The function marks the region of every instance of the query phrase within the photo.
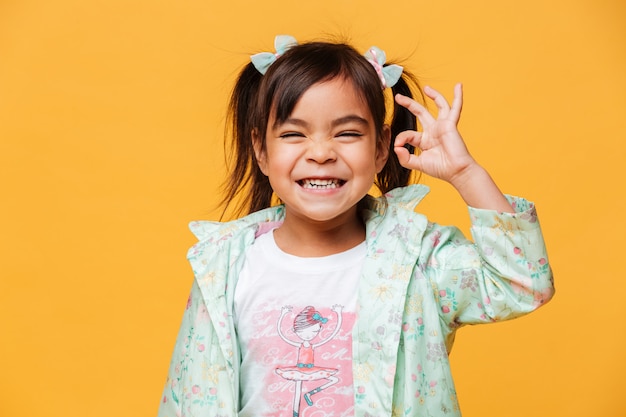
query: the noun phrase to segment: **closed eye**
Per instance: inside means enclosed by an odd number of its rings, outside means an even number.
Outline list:
[[[342,137],[359,137],[363,136],[363,134],[359,132],[355,131],[345,131],[347,132],[342,132],[336,135],[337,136]]]
[[[305,137],[305,135],[301,133],[297,132],[284,132],[286,133],[282,133],[278,136],[281,138],[285,138],[284,139],[290,138]]]
[[[358,131],[353,131],[349,130],[347,131],[342,131],[336,134],[335,135],[335,140],[341,143],[348,143],[359,142],[361,137],[365,136],[362,132]]]

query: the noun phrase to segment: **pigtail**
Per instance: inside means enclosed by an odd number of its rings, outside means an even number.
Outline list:
[[[252,133],[255,126],[256,103],[262,76],[250,62],[241,72],[232,92],[228,108],[227,130],[224,144],[229,174],[223,186],[224,196],[221,202],[223,208],[222,219],[225,215],[226,211],[238,196],[238,201],[234,208],[234,215],[238,216],[245,212],[252,212],[270,205],[272,193],[268,178],[262,173],[256,161],[252,139]]]
[[[406,130],[416,130],[417,126],[417,119],[409,110],[393,101],[393,111],[392,120],[390,124],[391,136],[391,140],[389,146],[389,156],[386,164],[383,169],[377,176],[377,185],[381,192],[385,193],[395,188],[406,186],[411,182],[412,170],[406,168],[401,165],[394,150],[394,139],[400,133]],[[424,96],[417,80],[412,74],[404,70],[402,76],[392,88],[392,95],[401,94],[413,98],[413,90],[417,91],[423,103]],[[415,147],[406,143],[405,147],[411,153],[415,152]]]

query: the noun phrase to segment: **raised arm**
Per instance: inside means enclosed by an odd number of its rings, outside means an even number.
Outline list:
[[[395,99],[398,104],[404,106],[417,117],[422,127],[422,131],[403,131],[395,138],[395,150],[400,162],[403,166],[449,182],[459,193],[467,205],[475,208],[496,210],[500,212],[514,212],[514,210],[485,169],[476,162],[470,154],[457,128],[463,103],[462,84],[457,84],[454,89],[454,98],[451,106],[440,93],[429,87],[425,87],[424,92],[437,105],[438,113],[436,118],[422,105],[404,95],[396,95]],[[415,154],[411,154],[402,146],[408,143],[420,150]]]
[[[343,307],[342,305],[334,304],[331,309],[336,315],[337,319],[337,323],[331,335],[325,339],[313,345],[315,348],[324,344],[331,340],[336,336],[340,329],[342,324],[342,311]]]
[[[287,338],[284,334],[282,330],[282,323],[284,318],[286,314],[292,311],[292,306],[283,306],[281,309],[281,314],[277,323],[277,331],[282,340],[287,343],[294,346],[299,347],[300,343],[291,340]]]

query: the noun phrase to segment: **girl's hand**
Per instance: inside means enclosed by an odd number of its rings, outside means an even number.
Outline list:
[[[402,166],[409,169],[418,170],[434,177],[447,181],[456,189],[467,204],[473,207],[478,208],[497,210],[503,212],[514,212],[514,210],[500,191],[487,172],[471,157],[457,128],[462,106],[462,84],[457,84],[454,89],[454,98],[451,106],[440,93],[429,87],[425,87],[424,93],[435,102],[438,109],[438,115],[436,119],[428,111],[425,107],[413,100],[403,95],[396,95],[395,99],[398,104],[406,108],[417,117],[422,127],[422,131],[403,131],[395,138],[394,149]],[[418,154],[410,154],[408,150],[402,146],[408,143],[421,150]]]
[[[463,176],[464,172],[472,169],[477,164],[469,153],[457,128],[462,107],[462,84],[457,84],[454,89],[454,98],[451,106],[440,93],[429,87],[424,87],[424,93],[435,102],[438,109],[438,115],[436,119],[425,107],[413,100],[403,95],[396,95],[395,99],[398,104],[406,108],[418,118],[423,131],[403,131],[395,139],[395,151],[402,166],[409,169],[418,170],[426,174],[454,184],[455,179]],[[416,154],[410,154],[408,150],[402,146],[408,143],[421,151]]]

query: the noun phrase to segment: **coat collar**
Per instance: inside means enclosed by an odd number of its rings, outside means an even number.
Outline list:
[[[198,238],[199,242],[208,241],[212,242],[219,239],[231,237],[235,233],[249,227],[259,228],[265,223],[282,221],[284,217],[284,205],[279,205],[255,212],[239,219],[229,222],[207,221],[193,221],[188,225],[193,234]],[[389,205],[394,205],[412,211],[430,190],[426,185],[416,184],[405,187],[397,188],[379,197],[367,197],[367,206],[364,216],[366,221],[371,217],[379,215],[384,215]]]

